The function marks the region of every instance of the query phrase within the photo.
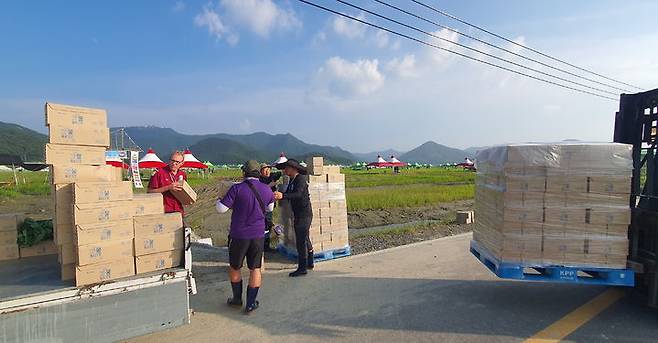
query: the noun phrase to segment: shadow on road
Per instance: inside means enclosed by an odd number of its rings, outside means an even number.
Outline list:
[[[474,335],[497,335],[511,337],[528,337],[554,322],[603,291],[605,287],[504,281],[407,279],[366,277],[350,277],[329,272],[315,271],[308,278],[290,279],[285,274],[266,275],[260,297],[261,308],[255,316],[246,318],[239,312],[223,304],[230,293],[227,284],[198,302],[192,299],[196,311],[214,313],[264,329],[272,336],[299,334],[321,337],[342,337],[343,332],[358,329],[452,333]]]

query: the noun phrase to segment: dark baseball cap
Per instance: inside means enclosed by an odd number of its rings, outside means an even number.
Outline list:
[[[260,171],[260,165],[257,161],[253,160],[249,160],[244,163],[242,167],[242,171],[245,173],[259,173]]]

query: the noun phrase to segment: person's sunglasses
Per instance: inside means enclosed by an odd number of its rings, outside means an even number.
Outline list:
[[[170,160],[172,163],[177,164],[181,164],[185,161],[174,160]]]

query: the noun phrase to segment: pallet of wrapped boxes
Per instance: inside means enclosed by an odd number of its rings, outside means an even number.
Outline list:
[[[627,234],[631,213],[629,206],[632,165],[631,146],[622,144],[606,144],[564,143],[560,144],[524,144],[493,147],[479,152],[477,156],[477,172],[475,194],[475,227],[473,235],[474,243],[500,261],[529,266],[567,266],[621,269],[626,268],[628,248]]]
[[[324,165],[322,157],[312,157],[306,160],[308,174],[310,199],[313,212],[313,218],[309,234],[317,260],[322,260],[346,256],[350,254],[348,234],[347,208],[345,190],[345,175],[340,173],[340,166]],[[289,204],[283,200],[280,204],[280,223],[284,228],[284,239],[279,249],[290,256],[296,256],[296,248],[293,221],[293,215]]]

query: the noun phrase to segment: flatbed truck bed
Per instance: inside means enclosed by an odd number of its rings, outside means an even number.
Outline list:
[[[75,287],[72,281],[62,281],[56,255],[51,255],[4,262],[0,262],[0,343],[21,342],[113,342],[183,325],[189,323],[190,318],[188,284],[188,269],[174,268],[130,277],[90,286]]]

